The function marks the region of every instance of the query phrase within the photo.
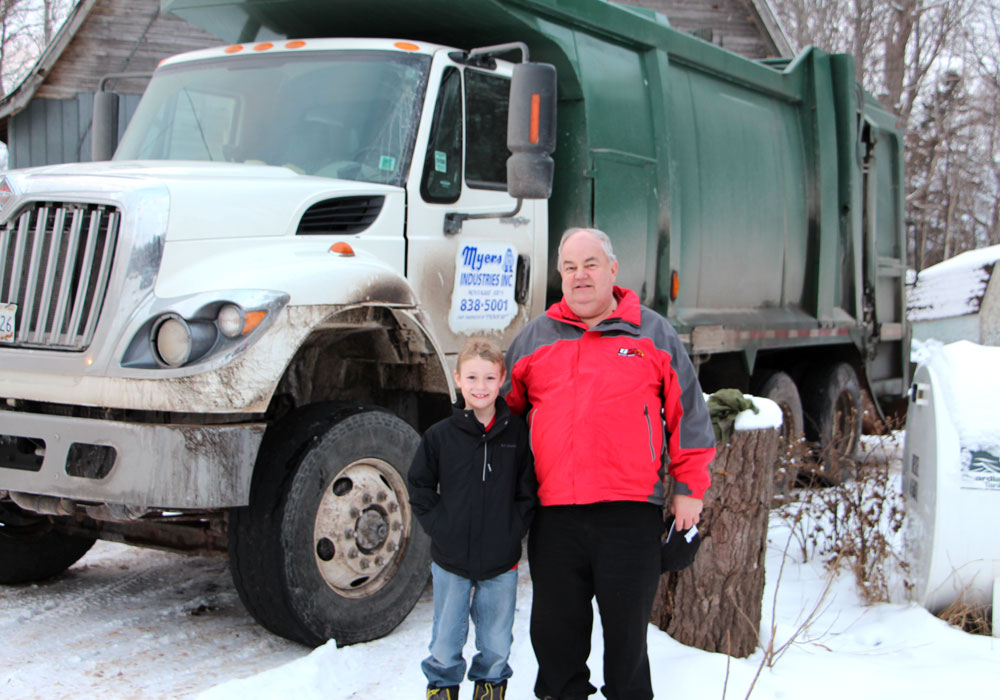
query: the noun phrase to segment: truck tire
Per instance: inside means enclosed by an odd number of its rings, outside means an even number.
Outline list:
[[[0,584],[18,584],[40,581],[63,572],[82,557],[94,545],[95,539],[67,534],[57,531],[46,517],[30,514],[10,503],[0,503]]]
[[[427,584],[430,570],[430,541],[411,515],[405,476],[420,438],[402,419],[382,410],[364,407],[340,408],[325,403],[295,411],[268,431],[259,453],[248,506],[231,512],[229,527],[229,555],[234,583],[247,610],[266,628],[280,636],[314,647],[334,638],[339,646],[380,638],[394,629],[410,612]]]
[[[782,444],[781,449],[788,453],[804,435],[804,423],[802,402],[796,384],[786,372],[776,371],[765,376],[754,394],[773,400],[781,408],[783,419],[781,440]],[[799,468],[786,458],[776,465],[774,477],[774,496],[787,496],[795,485],[799,475]]]
[[[823,481],[830,484],[838,484],[855,473],[855,455],[862,432],[861,392],[857,376],[851,365],[841,362],[832,365],[814,376],[805,394],[806,437],[815,443],[819,470],[816,475]]]

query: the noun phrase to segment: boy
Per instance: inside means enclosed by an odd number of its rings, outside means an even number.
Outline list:
[[[474,700],[503,700],[512,670],[508,663],[512,640],[518,561],[521,555],[521,543],[530,523],[536,499],[536,485],[526,426],[520,417],[512,415],[499,394],[506,372],[503,354],[497,344],[487,338],[471,338],[458,355],[454,380],[461,392],[452,416],[433,425],[422,438],[408,475],[411,506],[421,525],[432,539],[434,614],[430,655],[420,664],[428,681],[427,699],[455,700],[467,665],[461,653],[467,637],[470,614],[476,627],[476,653],[467,676],[475,683]]]

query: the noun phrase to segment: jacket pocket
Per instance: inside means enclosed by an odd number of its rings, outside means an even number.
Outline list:
[[[648,438],[648,442],[650,453],[650,459],[652,463],[656,461],[652,423],[648,405],[644,405],[644,416],[646,423]]]

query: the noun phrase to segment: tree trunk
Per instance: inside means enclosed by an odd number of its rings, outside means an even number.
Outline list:
[[[665,574],[661,577],[651,621],[682,644],[737,657],[747,657],[758,647],[769,509],[772,496],[773,471],[776,465],[780,430],[768,429],[734,432],[730,443],[720,447],[711,467],[712,485],[706,496],[699,526],[702,543],[693,565],[681,572]]]

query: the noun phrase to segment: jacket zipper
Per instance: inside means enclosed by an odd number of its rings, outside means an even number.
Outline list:
[[[485,529],[485,524],[484,520],[486,511],[487,498],[486,481],[487,470],[492,471],[488,461],[488,437],[485,432],[482,437],[483,443],[484,456],[483,463],[482,482],[480,512],[481,529],[480,536]],[[484,568],[483,557],[485,548],[479,547],[479,569],[480,575]]]
[[[488,448],[487,439],[484,434],[483,442],[484,454],[483,464],[482,481],[485,482],[486,480],[487,470],[492,471],[491,467],[488,463]]]
[[[653,436],[650,415],[649,416],[648,404],[644,408],[644,413],[647,424],[648,433],[649,439],[649,444],[651,456],[651,461],[655,461],[656,457],[654,449]]]

